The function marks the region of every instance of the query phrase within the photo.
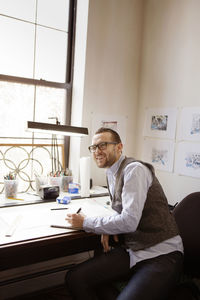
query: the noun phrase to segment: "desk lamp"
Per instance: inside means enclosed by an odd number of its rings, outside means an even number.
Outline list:
[[[43,133],[47,133],[52,134],[52,156],[51,154],[52,160],[52,172],[53,174],[58,171],[60,171],[59,160],[58,148],[57,139],[56,135],[73,136],[80,137],[88,135],[88,129],[84,127],[80,127],[65,125],[60,125],[60,122],[59,122],[57,117],[53,117],[48,119],[56,119],[56,124],[45,123],[39,122],[27,121],[27,130],[29,131]]]
[[[58,134],[66,136],[79,136],[79,137],[88,135],[88,129],[84,127],[80,127],[65,125],[60,125],[60,122],[59,122],[56,117],[56,124],[44,123],[40,122],[36,122],[28,121],[27,124],[27,130],[34,132],[47,133],[54,134]]]

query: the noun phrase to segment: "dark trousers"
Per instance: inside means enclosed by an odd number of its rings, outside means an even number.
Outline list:
[[[179,252],[173,252],[169,254],[163,255],[140,262],[130,269],[130,262],[129,255],[125,249],[118,247],[107,253],[103,253],[88,260],[76,266],[66,274],[66,284],[74,300],[81,300],[85,299],[90,300],[94,300],[98,299],[105,300],[148,300],[162,300],[167,299],[169,293],[177,282],[182,269],[183,255]],[[120,292],[115,286],[115,282],[129,279],[124,289]]]

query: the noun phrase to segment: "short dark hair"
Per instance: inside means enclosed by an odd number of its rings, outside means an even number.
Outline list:
[[[95,133],[96,134],[104,133],[105,132],[109,132],[112,136],[113,142],[121,143],[121,139],[118,133],[112,129],[110,128],[104,127],[102,127],[98,129]]]

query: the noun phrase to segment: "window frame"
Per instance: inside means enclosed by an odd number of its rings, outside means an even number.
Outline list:
[[[65,121],[65,125],[70,125],[71,123],[72,90],[73,78],[74,53],[75,39],[76,18],[77,0],[69,0],[69,7],[68,30],[68,40],[67,49],[66,72],[66,77],[64,83],[59,82],[49,81],[41,79],[40,80],[36,79],[22,77],[6,75],[4,74],[0,74],[0,81],[12,82],[35,86],[41,86],[64,89],[66,90],[66,108]],[[66,165],[68,165],[69,155],[69,145],[70,141],[69,137],[64,137],[64,153]]]

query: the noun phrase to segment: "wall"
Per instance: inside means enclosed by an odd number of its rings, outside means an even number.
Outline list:
[[[77,146],[72,147],[70,160],[75,176],[78,181],[79,167],[79,156],[89,156],[87,148],[91,142],[93,122],[97,113],[109,115],[110,114],[125,116],[126,120],[126,136],[124,153],[142,159],[143,143],[143,132],[145,109],[155,107],[173,107],[178,109],[178,118],[177,125],[179,125],[180,111],[182,107],[193,106],[199,106],[200,86],[199,82],[200,74],[200,33],[199,20],[200,0],[195,0],[89,0],[89,9],[86,47],[82,46],[80,54],[84,57],[85,64],[82,96],[76,97],[78,105],[73,111],[74,117],[73,121],[89,128],[90,136],[75,142]],[[156,174],[161,182],[167,195],[170,204],[176,203],[189,193],[199,190],[199,179],[186,176],[181,176],[173,172],[156,171]],[[98,169],[92,162],[91,175],[95,184],[105,184],[105,177],[104,170]],[[77,119],[78,106],[82,108]],[[80,82],[79,81],[74,92],[74,97]],[[75,145],[74,140],[72,140],[71,146]],[[178,143],[176,138],[176,150]]]
[[[199,80],[200,76],[200,25],[199,20],[200,0],[146,0],[144,8],[144,24],[140,86],[139,104],[138,109],[137,146],[137,153],[140,158],[143,148],[143,138],[141,129],[143,128],[145,112],[145,108],[158,107],[171,107],[178,108],[178,115],[177,128],[179,125],[181,107],[199,106],[200,90]],[[157,174],[162,184],[171,204],[181,200],[184,196],[194,191],[199,191],[200,185],[200,179],[185,176],[181,176],[173,172],[169,172],[157,171]],[[176,138],[176,150],[179,141]]]
[[[77,100],[83,108],[81,119],[82,125],[89,128],[90,136],[85,138],[82,138],[79,145],[77,140],[71,138],[71,149],[76,144],[70,156],[70,163],[76,178],[78,174],[78,168],[79,156],[75,154],[77,147],[80,147],[80,156],[89,156],[88,146],[91,142],[92,134],[92,125],[95,119],[96,114],[122,116],[126,118],[126,131],[125,152],[129,155],[134,155],[138,96],[140,54],[142,23],[142,0],[89,0],[89,7],[87,41],[85,63],[84,86],[83,97]],[[104,170],[99,170],[92,161],[91,174],[94,184],[105,184],[105,177]],[[75,125],[77,108],[73,109],[74,123]],[[74,98],[76,94],[77,85],[75,83]]]

